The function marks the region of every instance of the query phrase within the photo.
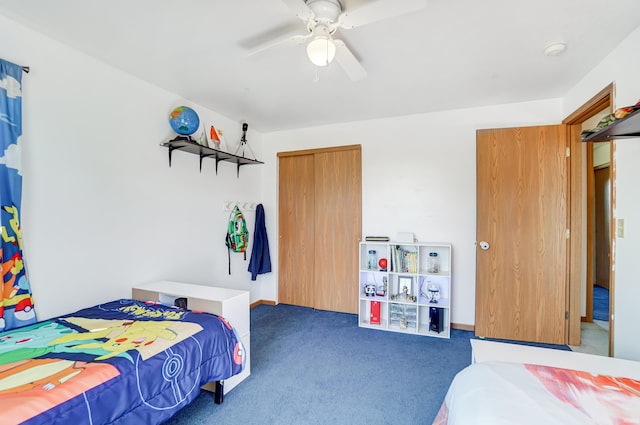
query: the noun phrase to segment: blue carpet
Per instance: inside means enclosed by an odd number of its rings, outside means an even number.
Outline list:
[[[358,328],[356,315],[337,313],[281,304],[276,306],[259,306],[251,310],[251,376],[226,395],[223,405],[214,404],[210,393],[204,392],[164,425],[234,424],[431,424],[455,374],[471,363],[471,352],[469,339],[474,337],[470,331],[452,330],[450,339],[433,338]]]
[[[609,321],[609,291],[601,286],[594,285],[593,294],[593,320]]]
[[[450,339],[435,338],[358,328],[356,315],[330,312],[281,304],[276,306],[261,305],[251,310],[251,376],[227,394],[222,405],[214,405],[212,394],[204,392],[164,425],[179,425],[324,424],[374,425],[383,424],[431,424],[443,400],[449,385],[455,374],[470,364],[472,332],[452,329]],[[568,346],[543,344],[523,343],[522,344],[569,350]]]

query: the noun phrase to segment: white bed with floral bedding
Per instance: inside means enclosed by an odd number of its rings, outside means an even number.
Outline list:
[[[472,365],[464,369],[454,378],[434,423],[438,425],[520,424],[524,425],[553,424],[571,425],[602,424],[628,425],[640,423],[640,362],[605,357],[573,352],[472,339]]]

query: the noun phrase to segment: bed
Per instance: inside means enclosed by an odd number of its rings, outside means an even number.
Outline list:
[[[244,366],[243,346],[234,328],[222,317],[153,303],[123,299],[99,305],[29,326],[0,333],[0,413],[3,424],[160,424],[195,398],[204,384],[221,381],[241,372]]]
[[[449,388],[444,401],[434,421],[434,425],[515,424],[560,424],[565,425],[608,424],[623,425],[640,424],[640,363],[632,361],[559,350],[496,342],[472,340],[472,364],[456,375]]]

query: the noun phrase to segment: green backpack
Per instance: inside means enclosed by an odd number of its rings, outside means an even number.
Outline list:
[[[225,243],[228,248],[229,264],[229,274],[231,274],[230,253],[231,251],[244,253],[244,259],[246,262],[246,250],[249,240],[249,234],[243,214],[236,204],[230,215],[230,217],[226,237]]]

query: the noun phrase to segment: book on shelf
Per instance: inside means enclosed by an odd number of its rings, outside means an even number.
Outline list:
[[[391,271],[395,272],[416,273],[418,268],[417,255],[417,251],[412,251],[405,249],[398,245],[392,245],[391,248]]]
[[[411,251],[405,251],[403,259],[403,272],[416,273],[417,271],[417,252]]]
[[[365,241],[387,242],[390,241],[390,238],[386,236],[366,236],[365,239]]]

